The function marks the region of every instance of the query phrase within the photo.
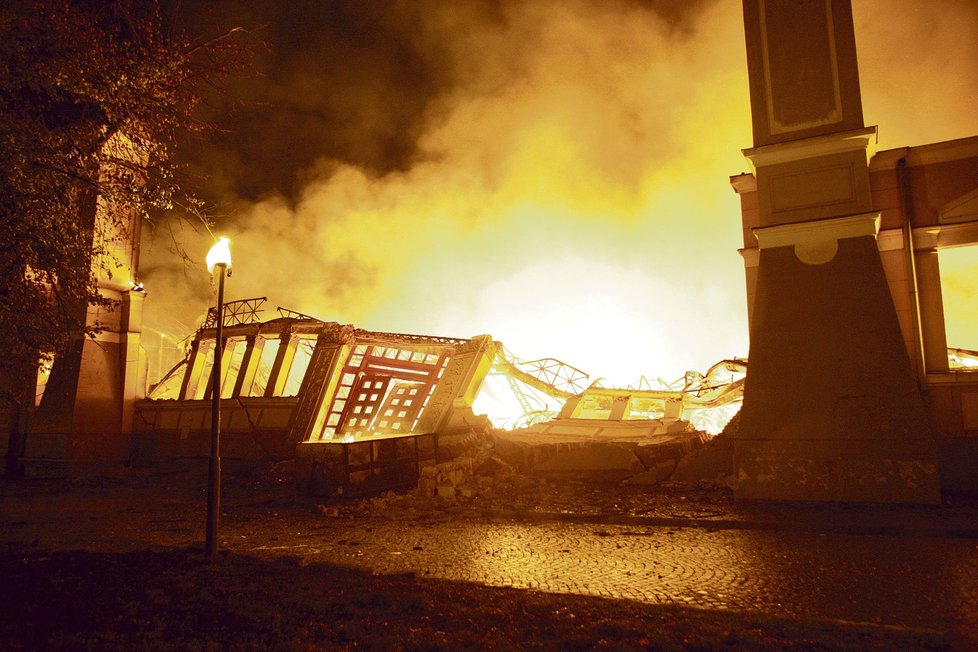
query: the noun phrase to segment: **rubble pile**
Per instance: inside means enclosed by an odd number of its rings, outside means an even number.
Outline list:
[[[370,498],[353,501],[349,499],[317,506],[324,515],[331,518],[375,518],[394,521],[440,522],[445,520],[476,518],[494,520],[552,518],[564,515],[604,517],[625,516],[702,518],[720,515],[733,504],[729,490],[705,483],[660,482],[654,488],[632,484],[615,484],[570,480],[555,481],[515,472],[496,477],[473,475],[468,485],[473,492],[457,492],[454,497],[422,496],[416,491],[389,492]]]
[[[662,511],[683,504],[691,494],[712,492],[723,485],[693,480],[678,483],[672,477],[682,460],[692,452],[703,450],[706,436],[689,430],[683,437],[653,444],[584,442],[548,445],[544,447],[567,466],[567,472],[553,472],[554,465],[538,464],[532,468],[513,464],[506,445],[499,447],[499,438],[480,438],[457,457],[422,469],[417,487],[397,492],[393,491],[355,501],[338,499],[333,503],[318,506],[325,515],[333,517],[368,516],[395,520],[440,519],[456,515],[506,518],[518,515],[558,513],[639,514]],[[611,475],[593,472],[593,468],[611,460],[628,471],[609,482]],[[574,463],[581,467],[592,467],[592,473],[573,469]],[[516,459],[522,463],[534,456],[528,454]]]
[[[376,516],[400,520],[429,515],[475,511],[484,515],[500,515],[516,510],[525,509],[530,503],[529,499],[540,483],[520,475],[508,464],[496,457],[480,456],[480,463],[474,455],[424,468],[416,489],[399,492],[389,491],[374,497],[362,499],[355,502],[339,501],[331,505],[319,505],[319,509],[328,516],[338,517],[360,515]]]
[[[684,482],[705,482],[721,487],[732,488],[735,483],[735,479],[733,467],[733,441],[738,430],[740,416],[738,412],[731,420],[720,434],[714,437],[704,446],[682,457],[677,464],[673,479]]]
[[[473,458],[464,458],[464,459],[441,463],[421,470],[417,491],[418,495],[424,497],[431,497],[435,496],[446,499],[453,499],[457,496],[471,497],[473,492],[472,472]]]

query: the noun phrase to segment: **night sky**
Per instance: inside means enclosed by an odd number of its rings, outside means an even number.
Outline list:
[[[412,1],[368,0],[249,2],[188,3],[180,19],[199,30],[244,25],[259,42],[254,69],[231,83],[231,92],[211,98],[211,117],[221,130],[182,153],[220,217],[215,232],[231,236],[235,262],[228,297],[269,296],[269,309],[279,306],[373,329],[462,336],[490,333],[523,358],[555,356],[596,375],[627,383],[643,374],[673,379],[689,368],[702,370],[723,357],[748,354],[739,207],[727,178],[748,168],[739,150],[751,144],[741,9],[738,0],[468,0]],[[866,124],[879,124],[881,149],[975,135],[978,92],[978,6],[968,0],[922,4],[911,0],[853,0]],[[141,276],[148,290],[146,317],[150,330],[180,337],[193,329],[213,299],[205,271],[184,267],[168,250],[170,229],[163,225],[145,234]],[[206,252],[211,236],[178,227],[177,237],[191,254]]]
[[[350,164],[376,175],[407,171],[420,156],[417,142],[432,119],[431,106],[457,93],[489,94],[509,81],[484,79],[484,72],[458,68],[459,57],[471,58],[473,65],[504,66],[516,74],[521,54],[508,49],[484,52],[460,41],[474,29],[484,29],[500,36],[521,20],[520,3],[492,0],[438,1],[350,0],[300,0],[289,2],[249,0],[181,6],[178,20],[196,31],[220,31],[228,26],[245,26],[250,32],[249,41],[256,43],[255,70],[232,83],[232,94],[213,97],[213,119],[224,132],[193,151],[190,158],[211,173],[212,183],[204,188],[212,200],[233,199],[258,200],[272,193],[295,200],[309,180],[309,172],[325,161]],[[615,9],[646,13],[680,34],[691,29],[706,2],[702,0],[626,0],[604,4]],[[548,12],[562,3],[536,3]],[[593,11],[601,2],[580,5]],[[458,45],[442,41],[458,37]]]

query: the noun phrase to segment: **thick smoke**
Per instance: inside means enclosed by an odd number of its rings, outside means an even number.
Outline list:
[[[978,4],[971,0],[946,0],[924,3],[913,0],[853,0],[853,8],[865,124],[879,126],[880,149],[920,145],[971,136],[978,134]]]
[[[231,237],[235,263],[229,298],[268,295],[270,304],[372,329],[464,336],[488,332],[523,358],[553,356],[616,383],[633,382],[641,374],[672,379],[687,369],[703,369],[722,358],[748,353],[739,206],[726,178],[746,168],[739,150],[751,144],[741,6],[734,0],[691,4],[585,0],[392,3],[382,12],[350,9],[370,3],[324,3],[347,11],[314,17],[325,22],[331,42],[293,41],[294,52],[273,48],[266,80],[245,89],[269,102],[259,129],[239,113],[240,133],[198,159],[213,167],[214,196],[237,199],[236,210],[219,228]],[[212,302],[205,275],[165,260],[165,243],[156,241],[144,256],[148,322],[172,331],[164,317],[190,323]],[[882,131],[905,143],[900,131],[935,140],[913,120],[895,120],[909,102],[889,91],[899,78],[878,55],[887,38],[857,5],[857,28],[865,105],[868,124],[888,120]],[[205,252],[210,238],[185,232],[181,237],[187,250]],[[939,95],[945,124],[965,114]],[[962,29],[953,19],[935,25],[928,14],[927,31]],[[909,16],[906,26],[891,26],[901,38],[920,28]],[[299,32],[311,23],[288,16]]]
[[[970,0],[945,0],[933,3],[920,3],[913,0],[856,0],[853,7],[866,123],[879,125],[880,149],[913,146],[978,135],[978,4]],[[940,261],[948,346],[978,350],[978,247],[941,250]]]

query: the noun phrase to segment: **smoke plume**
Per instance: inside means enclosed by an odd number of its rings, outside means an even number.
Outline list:
[[[751,143],[741,7],[735,0],[694,3],[611,0],[502,0],[495,2],[392,2],[381,12],[355,8],[373,3],[329,3],[315,15],[327,41],[273,43],[263,81],[244,87],[246,96],[264,98],[261,112],[236,114],[225,142],[197,157],[212,180],[212,195],[234,203],[234,215],[219,226],[232,239],[234,274],[227,284],[229,299],[268,295],[269,304],[371,329],[467,337],[488,332],[523,359],[553,356],[618,385],[633,382],[641,375],[674,379],[688,369],[703,370],[722,358],[748,354],[739,204],[727,178],[747,168],[739,151]],[[975,61],[975,22],[906,12],[899,22],[876,21],[891,0],[855,2],[866,123],[880,122],[885,147],[970,135],[974,108],[940,90],[939,76],[959,74],[955,89],[974,94],[978,76],[959,67]],[[147,319],[167,331],[167,319],[193,323],[212,301],[205,274],[170,262],[160,238],[145,245],[143,275],[148,290]],[[937,62],[925,45],[912,45],[923,31],[963,47]],[[185,232],[179,236],[189,251],[205,253],[210,236]],[[313,21],[283,12],[276,19],[306,30]],[[910,91],[935,94],[916,106],[905,97]],[[924,106],[940,119],[940,129],[919,118]],[[975,13],[969,2],[947,3],[958,14]]]

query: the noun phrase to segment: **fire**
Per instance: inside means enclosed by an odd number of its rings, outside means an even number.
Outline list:
[[[638,4],[581,2],[502,3],[500,20],[486,21],[473,6],[448,3],[432,8],[412,42],[438,62],[450,83],[431,99],[414,160],[403,171],[379,177],[332,159],[309,171],[304,192],[295,204],[273,197],[238,209],[235,220],[235,274],[227,289],[232,297],[267,294],[272,302],[329,319],[375,329],[468,336],[489,332],[522,356],[554,356],[620,386],[644,374],[670,379],[728,357],[748,354],[739,205],[726,179],[747,167],[739,150],[752,142],[740,3],[723,1],[699,8],[691,22],[678,28]],[[925,63],[937,54],[928,44],[938,40],[964,52],[974,44],[960,24],[933,11],[937,25],[911,22],[878,21],[880,0],[855,6],[867,123],[882,125],[881,149],[967,135],[973,107],[952,100],[972,96],[966,91],[949,95],[932,66],[924,87],[940,91],[919,99],[908,95],[904,77],[919,78],[922,67],[892,67],[893,42]],[[186,315],[186,306],[206,305],[206,279],[197,298],[174,296],[188,278],[181,269],[155,272],[154,286],[168,288],[147,303],[147,315]],[[915,101],[930,114],[941,109],[941,119],[921,120],[912,108]],[[975,82],[974,75],[953,71],[956,89]],[[182,235],[187,251],[207,249],[192,234]],[[913,29],[934,31],[934,38],[912,38]]]
[[[532,14],[516,17],[537,37],[533,51],[523,50],[519,74],[491,89],[471,89],[468,96],[450,98],[421,140],[419,163],[402,174],[375,179],[352,167],[333,167],[329,176],[310,184],[294,211],[275,199],[253,206],[236,237],[235,285],[276,289],[277,301],[305,312],[370,328],[460,335],[491,333],[523,356],[555,356],[616,384],[632,382],[644,373],[675,377],[728,356],[746,353],[746,320],[737,243],[740,232],[736,199],[725,178],[742,165],[738,147],[749,140],[745,75],[740,60],[727,60],[707,38],[679,42],[653,14],[623,10],[602,15],[600,26],[581,16],[559,11],[559,19]],[[683,93],[697,103],[678,112],[672,92],[677,64],[688,70]],[[719,32],[740,33],[737,10],[717,8]],[[500,54],[515,35],[505,30],[477,36],[494,41]],[[306,233],[300,246],[293,234]]]

